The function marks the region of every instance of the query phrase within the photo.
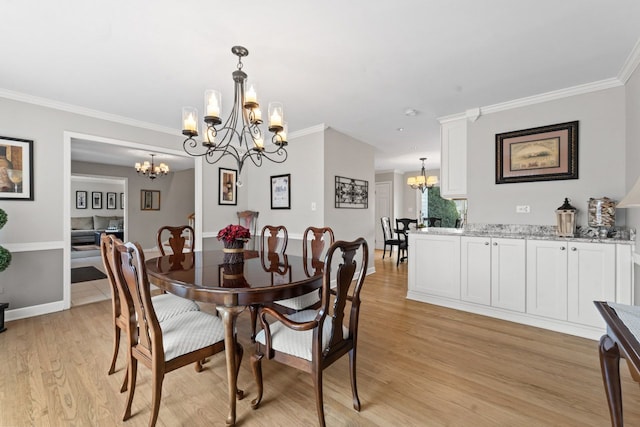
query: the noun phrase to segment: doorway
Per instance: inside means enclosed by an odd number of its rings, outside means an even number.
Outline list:
[[[375,227],[375,249],[383,249],[384,245],[384,236],[382,230],[381,221],[380,219],[385,216],[390,217],[393,222],[392,207],[392,183],[388,181],[377,182],[375,192],[375,218],[376,222]]]

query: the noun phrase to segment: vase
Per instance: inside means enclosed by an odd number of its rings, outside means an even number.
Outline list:
[[[223,263],[228,264],[233,264],[240,263],[244,262],[244,245],[245,241],[241,239],[237,239],[231,242],[224,242],[223,253],[224,251]]]

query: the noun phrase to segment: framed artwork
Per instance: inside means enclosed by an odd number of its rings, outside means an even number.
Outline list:
[[[578,179],[578,121],[569,122],[505,133],[496,134],[496,184],[539,181]]]
[[[120,209],[124,209],[124,206],[125,202],[124,193],[120,193]]]
[[[87,191],[76,191],[76,209],[87,209]]]
[[[237,171],[232,169],[219,168],[219,205],[237,205],[237,190],[236,186],[237,182]]]
[[[291,209],[290,174],[284,174],[282,175],[271,176],[271,209]]]
[[[335,208],[345,208],[368,209],[368,181],[350,178],[335,176]]]
[[[141,190],[141,210],[156,210],[154,211],[160,210],[160,191],[154,190]]]
[[[117,193],[113,192],[108,192],[106,193],[107,203],[106,208],[109,209],[116,209],[117,207]]]
[[[102,209],[102,192],[92,192],[92,209]]]
[[[24,139],[13,138],[0,136],[0,200],[34,200],[33,158],[33,141]]]

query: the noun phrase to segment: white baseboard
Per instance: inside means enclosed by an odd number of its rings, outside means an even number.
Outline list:
[[[46,314],[57,312],[64,310],[64,305],[63,301],[58,301],[56,302],[48,303],[39,305],[22,308],[15,309],[11,310],[7,310],[5,314],[5,321],[9,321],[22,319],[41,315]]]

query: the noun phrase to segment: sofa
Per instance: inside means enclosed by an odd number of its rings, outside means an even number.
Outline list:
[[[93,215],[95,216],[77,217],[71,217],[71,245],[91,244],[95,244],[95,231],[103,231],[107,229],[112,229],[123,230],[124,226],[124,218],[121,216],[103,216]]]

